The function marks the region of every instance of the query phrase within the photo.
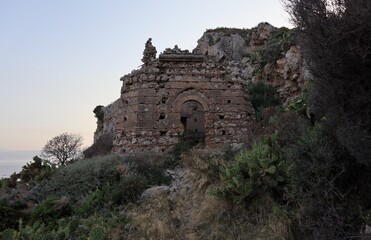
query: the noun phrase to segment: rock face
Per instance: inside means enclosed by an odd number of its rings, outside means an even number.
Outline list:
[[[179,49],[176,45],[173,49],[168,48],[156,59],[156,49],[149,39],[145,45],[142,67],[120,78],[123,83],[120,99],[106,107],[102,108],[103,116],[98,121],[98,127],[95,133],[95,140],[107,133],[112,133],[114,137],[114,152],[121,154],[144,152],[168,152],[179,140],[181,136],[191,143],[204,143],[207,148],[217,148],[227,145],[236,145],[250,142],[251,125],[254,120],[254,113],[245,87],[249,82],[264,81],[276,87],[284,104],[288,104],[300,94],[305,81],[310,76],[305,69],[299,47],[294,44],[293,31],[285,28],[278,29],[267,23],[261,23],[254,29],[235,29],[221,28],[213,30],[207,30],[199,40],[197,47],[191,52]]]
[[[208,59],[218,62],[222,59],[240,61],[247,54],[246,43],[250,37],[249,31],[239,30],[229,30],[232,31],[227,33],[224,31],[209,31],[204,34],[198,42],[197,50],[198,48],[201,52],[201,53],[208,57]]]
[[[99,138],[100,138],[105,135],[111,135],[113,136],[115,132],[115,124],[117,116],[117,114],[119,111],[119,99],[105,107],[101,106],[96,107],[95,111],[97,111],[96,115],[97,119],[97,128],[94,134],[94,142],[97,142]]]
[[[294,45],[294,41],[290,43],[290,38],[294,38],[294,31],[284,28],[278,29],[267,23],[261,23],[256,28],[250,29],[235,29],[221,28],[206,31],[202,37],[198,40],[198,45],[196,49],[206,56],[207,60],[218,64],[223,61],[235,62],[244,79],[248,81],[264,81],[276,87],[284,103],[287,104],[294,99],[300,94],[305,81],[309,76],[305,74],[305,69],[299,46]]]
[[[273,86],[277,87],[282,99],[286,102],[289,102],[299,95],[304,85],[304,81],[310,79],[306,79],[304,72],[303,60],[301,56],[300,50],[298,46],[291,46],[289,50],[285,54],[283,58],[277,60],[275,65],[273,68],[274,72],[268,70],[264,73],[268,80]]]

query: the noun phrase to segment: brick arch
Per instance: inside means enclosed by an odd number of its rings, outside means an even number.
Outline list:
[[[204,111],[207,112],[210,110],[211,106],[210,107],[210,102],[206,96],[202,93],[194,90],[188,89],[190,90],[186,90],[179,94],[174,100],[172,104],[172,112],[176,113],[180,113],[181,111],[182,104],[188,101],[192,101],[191,100],[199,102],[202,106]]]

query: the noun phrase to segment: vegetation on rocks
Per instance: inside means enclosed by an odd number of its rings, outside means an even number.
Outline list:
[[[3,239],[41,238],[46,236],[51,239],[140,239],[144,238],[165,239],[232,239],[244,238],[251,239],[335,239],[357,233],[369,220],[368,194],[359,192],[369,188],[369,183],[361,187],[357,181],[368,178],[367,171],[347,162],[347,153],[320,123],[312,125],[306,117],[290,110],[284,110],[279,107],[269,107],[262,110],[260,120],[257,124],[255,132],[256,142],[249,148],[237,151],[230,150],[212,151],[179,147],[175,155],[138,155],[124,158],[112,155],[81,160],[53,170],[47,178],[36,183],[38,196],[32,207],[14,202],[4,197],[1,203],[2,212],[2,235]],[[22,185],[22,181],[17,183],[19,189]]]
[[[272,86],[263,82],[264,81],[259,81],[255,83],[250,82],[247,87],[248,92],[251,98],[251,103],[255,111],[257,119],[258,118],[262,109],[272,106],[277,106],[281,103],[280,102],[279,96],[277,90]]]
[[[266,42],[265,47],[263,53],[263,58],[265,63],[274,63],[279,59],[283,57],[284,57],[284,53],[288,51],[290,47],[296,43],[296,38],[295,29],[289,29],[285,27],[282,27],[272,32]]]
[[[284,109],[274,88],[261,82],[252,83],[248,86],[252,104],[258,116],[251,130],[254,142],[242,149],[220,149],[212,151],[189,145],[182,141],[175,145],[173,155],[139,155],[122,157],[114,155],[92,156],[57,167],[38,157],[23,167],[21,172],[1,181],[0,196],[0,235],[2,239],[305,239],[342,239],[366,236],[365,229],[371,225],[370,110],[370,28],[371,5],[366,1],[286,0],[287,6],[293,18],[303,47],[313,75],[311,86]],[[269,56],[273,59],[280,57],[281,51],[292,43],[292,31],[283,28],[271,34]]]
[[[7,235],[7,239],[38,239],[42,236],[47,236],[51,239],[119,239],[125,225],[130,222],[125,214],[120,213],[129,202],[136,202],[144,190],[154,185],[169,184],[170,177],[166,175],[164,170],[168,165],[172,165],[170,158],[159,156],[138,156],[127,158],[111,155],[102,157],[80,160],[62,167],[54,168],[47,178],[32,183],[35,187],[29,192],[24,192],[25,196],[3,194],[0,202],[1,214],[0,225],[3,237]],[[25,180],[30,178],[22,178],[15,188],[9,188],[3,189],[9,193],[17,190],[24,191]],[[43,175],[47,168],[42,168],[38,175]],[[34,157],[38,163],[39,158]],[[33,194],[37,197],[32,198]]]
[[[278,142],[278,135],[277,133],[261,139],[253,145],[251,150],[246,150],[241,152],[236,156],[236,160],[231,164],[221,169],[220,176],[222,183],[222,187],[212,190],[212,194],[231,201],[235,204],[248,206],[251,202],[252,199],[260,198],[261,194],[271,194],[272,199],[275,198],[281,199],[285,191],[284,187],[288,180],[290,173],[290,165],[283,157],[283,152],[281,147]]]

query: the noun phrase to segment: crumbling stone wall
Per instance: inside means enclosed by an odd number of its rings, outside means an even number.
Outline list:
[[[105,134],[114,133],[114,151],[118,153],[133,153],[145,151],[166,152],[179,140],[180,136],[187,137],[187,131],[191,132],[194,136],[199,135],[195,142],[204,142],[206,146],[212,148],[235,143],[245,142],[250,143],[250,124],[254,122],[253,111],[244,85],[250,82],[263,81],[272,85],[278,90],[283,104],[287,106],[299,96],[310,78],[305,62],[301,55],[300,47],[293,43],[283,50],[274,59],[271,55],[266,62],[262,60],[272,47],[272,43],[278,45],[286,39],[276,38],[277,32],[291,33],[282,28],[278,29],[267,23],[262,23],[251,29],[240,29],[220,28],[206,31],[198,41],[197,47],[191,52],[183,51],[176,46],[172,49],[167,49],[157,58],[157,51],[150,39],[146,42],[142,61],[144,66],[121,78],[123,82],[120,99],[108,106],[103,108],[104,118],[98,121],[95,141]]]
[[[114,151],[121,154],[144,152],[167,152],[177,143],[186,130],[195,131],[196,127],[186,126],[184,108],[192,102],[199,114],[202,110],[204,138],[205,147],[215,148],[235,143],[241,143],[250,141],[251,124],[254,120],[254,112],[245,89],[246,80],[241,77],[239,71],[235,71],[235,67],[228,63],[222,64],[217,64],[205,61],[203,55],[181,50],[177,46],[173,49],[168,49],[156,59],[147,62],[139,69],[121,78],[123,82],[115,128]]]
[[[94,133],[94,142],[96,142],[103,136],[108,135],[112,135],[112,137],[115,133],[115,125],[117,113],[119,112],[119,105],[120,101],[119,99],[106,106],[97,106],[94,110],[95,115],[97,119],[97,128],[95,132]]]

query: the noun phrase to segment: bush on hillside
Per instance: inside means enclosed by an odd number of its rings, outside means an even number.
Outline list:
[[[95,156],[102,156],[110,154],[112,150],[113,146],[113,135],[109,133],[102,135],[98,140],[93,143],[90,147],[83,151],[83,154],[85,158],[91,158]]]
[[[39,204],[34,208],[32,212],[30,221],[33,223],[38,221],[48,225],[51,229],[55,229],[57,225],[56,226],[56,222],[60,219],[64,217],[70,216],[73,212],[71,201],[66,197],[59,198],[57,197],[51,196],[46,199]]]
[[[165,175],[165,168],[173,162],[169,157],[153,155],[139,155],[125,158],[113,155],[104,156],[81,160],[60,168],[56,171],[53,174],[47,181],[43,181],[40,185],[40,191],[43,196],[50,196],[52,195],[60,197],[65,196],[70,197],[72,201],[80,199],[90,192],[100,189],[106,189],[106,194],[127,195],[127,197],[123,197],[123,201],[136,199],[133,195],[139,195],[142,190],[147,187],[164,184],[170,182],[170,177]],[[117,198],[110,199],[107,197],[108,200],[113,200]],[[133,186],[138,187],[135,190]],[[128,186],[123,185],[128,184]]]
[[[277,133],[261,139],[252,145],[252,149],[241,152],[236,158],[236,161],[228,166],[222,169],[220,175],[222,183],[221,187],[214,189],[211,193],[221,198],[229,200],[238,205],[243,205],[247,206],[253,200],[257,199],[267,193],[277,199],[281,199],[285,191],[285,186],[288,181],[290,165],[283,157],[283,152],[278,142],[278,135]]]
[[[275,88],[272,86],[261,81],[259,81],[255,83],[250,82],[248,85],[247,89],[249,94],[251,98],[251,102],[256,114],[256,117],[259,118],[259,115],[261,111],[265,108],[280,105],[280,100],[279,95]]]
[[[191,145],[184,140],[184,136],[182,136],[178,139],[180,140],[173,146],[172,153],[173,157],[175,161],[175,162],[179,163],[181,160],[181,155],[190,151],[191,149]]]
[[[59,196],[57,197],[68,196],[73,201],[79,198],[87,193],[103,186],[109,182],[115,181],[120,178],[120,173],[118,169],[119,165],[124,164],[124,159],[114,155],[109,155],[111,156],[98,157],[90,159],[86,159],[80,160],[68,165],[59,168],[51,175],[49,179],[42,182],[39,187],[41,195],[45,196]]]
[[[22,219],[28,219],[28,214],[23,211],[28,207],[23,203],[19,202],[17,202],[11,203],[4,199],[0,199],[0,232],[8,228],[17,229],[19,220]]]
[[[94,114],[98,121],[103,121],[104,119],[104,106],[100,105],[99,105],[95,107],[93,111]]]
[[[123,204],[130,202],[134,202],[139,199],[142,192],[149,187],[148,180],[141,176],[128,176],[117,181],[112,183],[108,183],[101,188],[91,191],[84,196],[75,206],[74,210],[76,215],[83,217],[87,217],[96,214],[103,215],[108,212],[113,211],[114,207]]]
[[[166,168],[173,165],[173,160],[170,156],[150,155],[138,155],[127,158],[111,155],[102,157],[80,160],[56,169],[48,179],[44,179],[38,186],[40,203],[34,209],[27,209],[30,214],[30,220],[23,213],[23,208],[11,206],[6,202],[0,202],[1,217],[0,224],[0,232],[8,228],[16,230],[17,235],[29,239],[33,238],[37,239],[41,236],[46,236],[52,239],[75,239],[79,236],[101,236],[112,239],[119,239],[123,236],[124,227],[128,222],[127,218],[117,215],[122,209],[123,204],[137,201],[144,190],[154,185],[169,184],[172,178],[165,173]],[[10,236],[14,234],[14,230],[6,230],[3,234]],[[20,218],[24,219],[23,224],[17,224]],[[126,218],[121,222],[116,222],[112,220]],[[19,231],[16,226],[20,226]],[[103,216],[105,220],[101,221]]]
[[[170,184],[171,180],[171,177],[165,174],[165,169],[172,168],[178,164],[177,161],[168,155],[162,154],[135,154],[137,155],[129,156],[126,161],[132,168],[132,172],[136,175],[144,177],[150,186],[165,184]]]
[[[303,95],[298,96],[297,98],[290,102],[286,109],[291,111],[295,112],[301,116],[305,116],[307,118],[311,118],[310,113],[308,107],[307,91],[306,90],[302,90],[305,92],[301,94]]]
[[[291,111],[286,111],[278,107],[270,107],[263,109],[260,113],[260,121],[259,121],[253,125],[253,135],[252,139],[258,139],[261,137],[268,136],[277,133],[278,135],[278,141],[281,146],[285,147],[295,143],[300,137],[302,133],[306,128],[309,124],[308,120],[302,117],[296,113]]]
[[[253,71],[256,73],[261,74],[264,67],[267,63],[267,62],[264,56],[264,50],[260,48],[255,51],[248,54],[249,57],[252,63],[256,64],[256,69]]]
[[[46,178],[53,172],[55,168],[46,161],[37,156],[33,157],[33,162],[28,163],[22,167],[22,169],[20,173],[20,179],[25,182],[29,182],[30,180],[39,181],[40,181]]]
[[[103,217],[101,216],[93,215],[86,218],[79,218],[71,217],[58,219],[54,224],[54,229],[50,229],[48,225],[40,222],[36,222],[32,224],[23,226],[21,222],[19,230],[7,229],[0,233],[0,237],[5,240],[28,239],[43,239],[48,240],[61,239],[95,239],[99,240],[106,239],[126,239],[123,234],[129,230],[125,228],[129,222],[128,217],[111,214]]]
[[[359,187],[356,182],[351,181],[350,176],[354,174],[362,174],[365,170],[358,169],[358,173],[350,171],[349,167],[347,163],[349,156],[343,147],[338,144],[336,140],[325,132],[321,126],[318,125],[308,128],[296,144],[292,145],[287,152],[287,156],[293,163],[293,168],[289,194],[287,198],[291,199],[292,207],[298,210],[294,227],[296,232],[297,238],[304,239],[342,239],[346,236],[360,231],[362,221],[360,212],[365,206],[357,199],[359,193],[370,200],[370,193],[361,192],[355,192]],[[364,183],[363,189],[370,189],[370,183]]]

